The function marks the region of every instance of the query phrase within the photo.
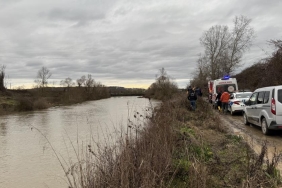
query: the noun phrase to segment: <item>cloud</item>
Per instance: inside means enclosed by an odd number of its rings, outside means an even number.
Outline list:
[[[233,19],[237,16],[244,15],[252,19],[251,25],[255,31],[256,37],[250,50],[244,54],[241,67],[237,71],[249,66],[273,52],[267,41],[273,39],[282,39],[282,27],[280,23],[282,2],[275,0],[242,1],[234,0],[227,1],[213,0],[201,0],[197,1],[187,0],[146,0],[142,1],[120,0],[82,0],[78,1],[56,0],[43,1],[31,0],[20,0],[6,1],[0,0],[0,63],[7,66],[6,71],[13,85],[17,85],[19,79],[31,82],[35,79],[37,71],[43,66],[47,67],[52,73],[52,79],[57,82],[68,77],[74,80],[84,75],[91,74],[95,80],[107,85],[136,85],[149,86],[160,68],[164,67],[175,80],[180,87],[186,87],[185,82],[192,78],[196,68],[198,55],[204,52],[199,40],[203,33],[214,25],[226,25],[231,29],[233,25]]]

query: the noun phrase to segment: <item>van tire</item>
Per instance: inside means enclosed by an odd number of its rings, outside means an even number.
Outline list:
[[[264,135],[269,135],[270,133],[270,129],[269,131],[268,126],[265,118],[262,118],[261,123],[261,128]]]
[[[249,124],[247,116],[244,112],[243,114],[243,120],[245,125],[250,125],[250,122]]]

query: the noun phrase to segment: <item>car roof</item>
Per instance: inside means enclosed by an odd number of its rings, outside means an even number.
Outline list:
[[[259,88],[254,91],[260,91],[264,90],[269,91],[275,88],[280,89],[282,89],[282,85],[277,85],[279,86],[272,86]]]
[[[234,94],[244,94],[244,93],[248,94],[252,94],[252,92],[234,92]]]

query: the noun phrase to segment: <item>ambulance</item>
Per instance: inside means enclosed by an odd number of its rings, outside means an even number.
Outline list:
[[[224,76],[224,77],[220,79],[212,80],[208,81],[209,97],[209,102],[213,104],[215,104],[216,97],[218,92],[221,91],[222,94],[225,90],[226,91],[230,93],[236,92],[239,90],[236,78],[231,78],[228,76]]]

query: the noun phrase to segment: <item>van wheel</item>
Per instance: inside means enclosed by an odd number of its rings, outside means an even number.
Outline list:
[[[268,126],[265,118],[263,118],[261,122],[261,127],[263,134],[268,135],[270,134],[270,129],[269,131]]]
[[[248,122],[248,118],[245,112],[243,115],[243,120],[245,125],[249,125],[251,123]]]

